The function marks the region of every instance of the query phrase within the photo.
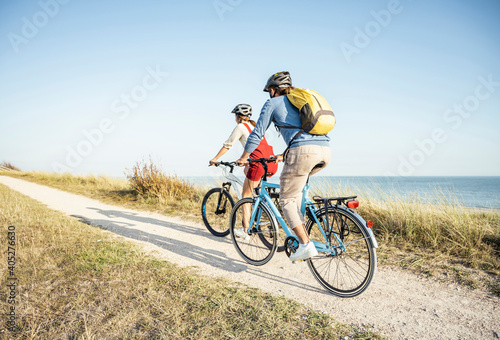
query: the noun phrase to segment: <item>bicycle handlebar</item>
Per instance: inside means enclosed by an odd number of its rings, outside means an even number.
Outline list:
[[[217,167],[220,165],[228,166],[229,167],[234,167],[236,164],[236,162],[227,162],[219,161],[221,162],[217,162],[214,164],[209,164],[209,166],[212,166],[213,165]]]
[[[272,158],[268,158],[248,159],[248,163],[254,163],[258,162],[262,164],[264,168],[266,173],[267,173],[267,163],[274,162],[275,162],[277,158],[275,157],[270,157]],[[221,165],[223,165],[229,167],[231,173],[233,172],[234,168],[237,164],[235,161],[231,162],[226,162],[220,161],[213,164],[209,164],[209,167],[213,165],[217,167]]]
[[[225,162],[221,161],[213,164],[209,164],[209,166],[211,166],[213,165],[217,167],[221,165],[228,167],[230,170],[228,171],[232,174],[236,165],[236,162]]]
[[[252,159],[248,159],[248,163],[261,163],[264,169],[264,174],[262,178],[262,180],[267,181],[268,170],[268,166],[267,163],[276,162],[277,158],[278,157],[273,157],[269,158],[264,158]]]
[[[254,163],[258,162],[262,164],[267,163],[276,162],[277,158],[276,157],[272,157],[270,158],[264,158],[252,159],[248,159],[249,164],[250,163]]]

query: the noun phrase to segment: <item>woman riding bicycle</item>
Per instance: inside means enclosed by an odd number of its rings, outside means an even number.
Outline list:
[[[318,254],[314,245],[310,240],[304,226],[304,217],[301,212],[301,200],[302,190],[307,181],[308,177],[323,168],[329,163],[331,156],[329,144],[330,138],[325,135],[314,135],[304,132],[299,135],[300,128],[293,128],[301,125],[299,110],[285,97],[293,88],[289,72],[284,71],[273,74],[268,80],[264,90],[272,97],[264,104],[259,118],[254,129],[247,139],[244,152],[236,164],[240,165],[247,164],[248,157],[259,143],[265,132],[272,122],[277,126],[285,142],[289,147],[284,162],[284,167],[280,177],[280,204],[284,215],[288,223],[299,239],[300,245],[296,252],[290,255],[290,260],[294,261],[303,260]],[[283,157],[279,155],[277,161],[282,161]]]
[[[248,137],[255,127],[256,123],[250,119],[252,112],[252,107],[247,104],[239,104],[230,112],[235,114],[235,118],[237,125],[234,129],[231,134],[217,154],[213,159],[209,161],[210,165],[216,164],[218,159],[223,155],[239,140],[244,148]],[[259,163],[253,163],[249,165],[247,164],[244,170],[246,176],[242,190],[242,198],[253,196],[254,188],[258,187],[261,179],[264,174],[264,167]],[[268,144],[262,133],[262,138],[255,146],[251,153],[249,153],[249,158],[255,159],[260,158],[268,158],[274,155],[272,146]],[[278,165],[274,163],[268,165],[268,174],[274,175],[277,171]],[[245,238],[249,236],[240,229],[234,232],[239,236]]]

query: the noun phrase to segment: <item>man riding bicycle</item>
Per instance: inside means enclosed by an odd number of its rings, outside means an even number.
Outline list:
[[[264,91],[269,93],[270,97],[264,105],[255,127],[248,137],[244,152],[237,162],[238,166],[245,165],[250,154],[256,149],[272,121],[280,132],[285,142],[289,146],[283,160],[283,155],[277,156],[277,161],[284,161],[284,166],[280,178],[280,203],[284,216],[298,238],[300,243],[296,252],[290,255],[290,260],[295,261],[304,260],[318,254],[314,245],[310,240],[305,228],[304,217],[301,212],[301,200],[302,190],[309,176],[327,166],[331,158],[331,153],[329,145],[330,139],[327,135],[315,135],[304,132],[299,134],[301,123],[299,111],[286,97],[293,88],[289,72],[284,71],[273,74],[267,81]]]

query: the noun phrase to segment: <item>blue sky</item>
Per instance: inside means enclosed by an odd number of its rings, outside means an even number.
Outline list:
[[[210,0],[202,1],[108,1],[43,0],[19,2],[0,1],[0,159],[11,162],[24,170],[63,171],[120,176],[137,161],[151,157],[168,173],[184,176],[218,175],[220,170],[206,167],[235,126],[231,110],[239,102],[253,105],[255,120],[268,96],[261,90],[270,74],[284,70],[290,71],[295,86],[315,89],[329,101],[337,117],[337,126],[331,131],[332,162],[322,175],[417,176],[500,175],[500,20],[500,4],[496,1],[280,1]],[[266,136],[278,154],[286,148],[274,128],[270,128]],[[222,159],[235,161],[241,153],[242,147],[238,144]]]

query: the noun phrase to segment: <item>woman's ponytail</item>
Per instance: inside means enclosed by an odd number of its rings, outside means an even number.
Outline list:
[[[250,117],[246,116],[238,115],[239,119],[240,117],[240,122],[245,123],[249,122],[254,128],[256,126],[256,122],[250,119]]]

